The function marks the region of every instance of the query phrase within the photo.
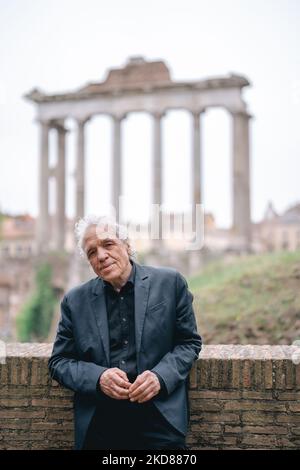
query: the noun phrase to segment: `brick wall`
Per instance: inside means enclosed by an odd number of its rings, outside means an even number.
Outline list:
[[[295,364],[300,361],[300,348],[296,346],[228,346],[219,345],[204,347],[199,360],[192,369],[190,379],[191,422],[188,442],[192,449],[215,448],[282,448],[291,449],[300,448],[300,365]],[[8,344],[6,348],[6,363],[0,365],[0,449],[70,449],[73,444],[73,426],[72,393],[62,388],[48,377],[47,362],[52,346],[48,344]]]

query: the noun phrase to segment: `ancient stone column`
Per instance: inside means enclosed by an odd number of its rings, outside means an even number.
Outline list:
[[[39,253],[43,252],[47,252],[49,239],[49,189],[48,185],[49,179],[49,131],[50,127],[48,122],[40,121],[40,152],[39,175],[39,212],[37,224],[37,248]]]
[[[85,124],[88,120],[77,120],[77,151],[76,174],[76,193],[75,197],[76,203],[76,221],[84,216],[85,208]]]
[[[238,247],[244,250],[249,250],[251,245],[251,220],[250,197],[250,177],[249,146],[249,119],[251,116],[246,112],[232,112],[233,122],[233,204],[233,233],[237,241]]]
[[[119,196],[123,195],[122,178],[122,158],[121,147],[122,143],[121,130],[121,123],[125,116],[113,116],[113,149],[112,172],[112,204],[115,209],[116,219],[119,223],[121,220],[121,216],[119,204]]]
[[[65,159],[65,136],[67,132],[62,123],[61,125],[55,125],[57,131],[58,137],[58,152],[57,165],[55,170],[56,182],[56,210],[55,217],[54,240],[54,245],[56,250],[64,250],[65,244],[65,216],[66,218],[65,209],[65,198],[66,188],[65,190],[66,182],[66,172],[65,168],[66,164]]]
[[[161,209],[163,201],[163,172],[162,149],[162,133],[161,129],[162,125],[162,120],[164,113],[158,112],[153,114],[153,179],[153,190],[152,203],[160,206]],[[162,247],[163,244],[162,239],[162,212],[160,208],[159,227],[158,234],[158,239],[153,241],[153,245],[155,248]]]
[[[196,205],[203,203],[202,196],[202,166],[201,143],[201,131],[200,127],[201,119],[201,113],[204,111],[192,112],[193,119],[192,130],[193,153],[192,164],[192,205],[193,225],[196,220]]]

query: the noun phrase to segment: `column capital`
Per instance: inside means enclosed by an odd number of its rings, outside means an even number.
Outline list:
[[[54,120],[50,121],[50,127],[56,130],[61,134],[65,134],[66,133],[70,131],[66,128],[65,129],[64,122],[66,121],[62,120]]]
[[[51,126],[51,122],[50,120],[46,120],[38,118],[35,118],[34,121],[35,122],[42,126],[50,128]]]
[[[74,118],[75,121],[78,127],[85,126],[85,125],[91,118],[91,116],[85,116],[87,117]]]
[[[192,109],[188,109],[188,110],[192,115],[194,117],[198,117],[206,111],[206,108],[202,107],[204,108]]]
[[[111,113],[110,115],[113,120],[116,121],[121,121],[125,119],[126,119],[128,113],[124,113],[116,114]]]
[[[162,111],[153,111],[149,113],[153,116],[154,119],[161,119],[165,117],[166,115],[166,111],[164,110]]]
[[[254,117],[254,116],[250,114],[247,110],[229,110],[229,111],[233,117],[238,117],[250,119]]]

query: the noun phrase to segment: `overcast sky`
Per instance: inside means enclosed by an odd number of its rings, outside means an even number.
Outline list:
[[[150,60],[164,59],[170,68],[173,80],[195,80],[233,72],[246,76],[253,85],[243,94],[253,118],[251,125],[252,214],[255,221],[261,218],[268,200],[272,200],[279,211],[300,200],[300,1],[296,0],[126,0],[0,0],[0,208],[8,212],[37,214],[38,188],[38,125],[34,122],[35,112],[34,106],[23,99],[23,95],[35,86],[48,93],[69,91],[80,87],[90,81],[104,80],[108,68],[124,66],[129,56],[141,55]],[[218,225],[227,226],[231,223],[231,119],[223,109],[207,110],[202,126],[204,199],[205,210],[214,212]],[[151,193],[151,118],[144,114],[131,114],[123,125],[123,154],[125,162],[124,186],[127,199],[126,214],[133,219],[144,219],[148,213]],[[168,209],[185,209],[190,201],[191,124],[188,112],[169,112],[163,123],[164,174],[165,186],[164,201]],[[108,117],[96,117],[89,123],[87,131],[87,212],[102,212],[110,199],[109,176],[111,150],[111,123]],[[74,133],[68,134],[68,214],[72,216],[74,209],[74,187],[72,174],[74,166]],[[51,136],[51,163],[55,161],[54,136]],[[68,121],[68,128],[72,129],[73,123]]]

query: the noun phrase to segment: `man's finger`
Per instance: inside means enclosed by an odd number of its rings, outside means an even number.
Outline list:
[[[124,380],[124,379],[117,375],[116,374],[113,378],[114,383],[119,386],[127,389],[131,386],[129,385],[131,385],[129,381]]]
[[[132,385],[131,383],[130,391],[132,392],[137,389],[140,385],[144,383],[147,377],[144,374],[143,376],[144,372],[143,374],[139,375],[136,379]]]
[[[115,372],[118,375],[126,381],[128,381],[130,383],[129,381],[126,373],[120,369],[116,369]]]
[[[143,403],[148,401],[157,394],[153,391],[151,391],[151,392],[147,394],[147,395],[142,398],[140,398],[138,399],[138,403]]]
[[[143,384],[143,386],[139,387],[134,393],[130,393],[129,391],[129,397],[130,399],[135,401],[139,399],[141,397],[147,394],[152,388],[153,390],[153,385],[150,383],[145,383],[147,384]]]
[[[115,392],[119,395],[123,397],[128,397],[128,390],[127,390],[116,385],[114,385],[113,390]]]
[[[144,399],[148,394],[153,393],[154,393],[156,389],[154,385],[153,387],[153,384],[149,384],[149,386],[135,397],[134,396],[135,400],[139,401]]]

